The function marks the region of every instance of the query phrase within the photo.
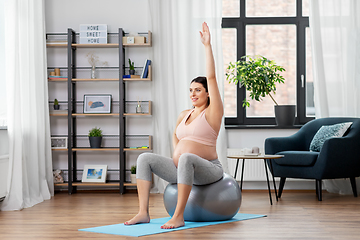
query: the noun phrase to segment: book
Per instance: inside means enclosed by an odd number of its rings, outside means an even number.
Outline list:
[[[151,60],[147,59],[146,58],[145,62],[141,76],[141,78],[146,78],[148,77],[148,73],[149,65],[151,64]]]
[[[69,78],[66,76],[59,76],[49,75],[49,78]]]

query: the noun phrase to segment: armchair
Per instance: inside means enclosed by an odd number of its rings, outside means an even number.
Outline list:
[[[278,196],[280,198],[287,178],[316,179],[316,193],[319,201],[322,201],[322,179],[350,178],[350,181],[354,196],[357,197],[355,177],[360,176],[360,118],[323,118],[310,121],[300,128],[298,132],[288,137],[281,137],[267,138],[265,141],[265,154],[273,154],[284,155],[284,158],[272,160],[272,165],[274,177],[280,177],[280,182]],[[313,152],[309,150],[312,139],[319,129],[324,125],[332,125],[345,122],[353,122],[343,137],[327,139],[319,152]]]

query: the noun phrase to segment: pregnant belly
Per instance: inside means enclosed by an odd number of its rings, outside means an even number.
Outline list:
[[[199,156],[205,159],[209,160],[213,160],[218,158],[216,151],[216,147],[214,146],[210,146],[188,140],[180,140],[177,145],[173,155],[173,159],[176,166],[178,165],[178,161],[180,156],[184,153],[191,153]]]

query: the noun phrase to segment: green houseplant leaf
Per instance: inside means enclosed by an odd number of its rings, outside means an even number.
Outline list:
[[[235,63],[230,62],[227,68],[226,74],[226,78],[229,83],[239,83],[239,87],[244,86],[249,93],[250,98],[257,101],[261,101],[263,97],[269,96],[277,106],[278,105],[274,98],[273,98],[272,94],[276,94],[276,83],[284,83],[285,79],[280,73],[286,70],[283,67],[276,65],[274,61],[270,60],[263,56],[256,56],[253,58],[247,55],[248,56],[242,56],[240,60]],[[243,99],[243,107],[249,107],[250,103],[247,99]]]
[[[135,70],[134,63],[133,61],[132,63],[130,59],[128,59],[129,65],[129,69],[131,70]]]
[[[136,174],[136,165],[131,166],[131,170],[130,168],[131,174]]]
[[[91,137],[101,137],[103,136],[102,131],[100,128],[94,127],[96,128],[91,128],[93,129],[89,130],[89,132],[88,136]]]

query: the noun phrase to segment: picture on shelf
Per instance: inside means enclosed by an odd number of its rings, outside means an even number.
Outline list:
[[[84,104],[83,113],[111,113],[111,100],[112,96],[109,94],[91,94],[87,95],[84,95]]]
[[[106,181],[107,169],[107,165],[85,165],[83,170],[82,181],[83,182],[100,182],[105,183]]]
[[[66,137],[51,137],[51,148],[54,149],[67,149],[67,142],[68,138]]]

